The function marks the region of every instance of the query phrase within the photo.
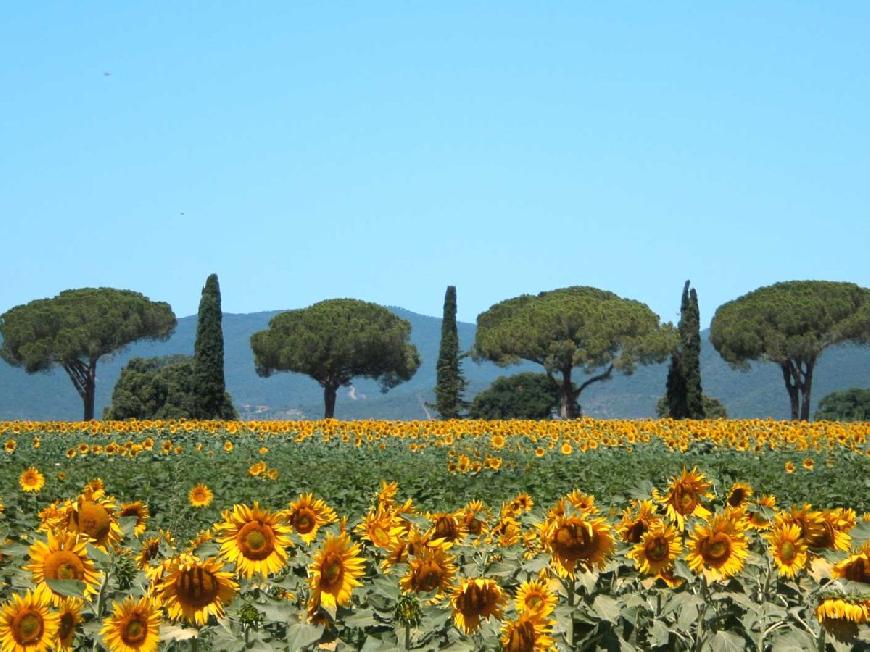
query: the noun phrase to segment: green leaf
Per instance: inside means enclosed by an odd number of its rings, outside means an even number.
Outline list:
[[[596,614],[602,619],[615,624],[619,618],[620,612],[620,604],[615,599],[605,595],[597,595],[593,602],[593,608]]]
[[[63,596],[83,597],[86,586],[84,582],[77,580],[66,580],[46,579],[46,583],[53,592]]]
[[[744,639],[742,637],[727,631],[719,630],[710,640],[710,645],[712,652],[743,652],[746,647]]]
[[[665,645],[669,642],[670,631],[662,621],[658,620],[654,620],[649,631],[650,640],[654,646],[661,646]]]
[[[314,625],[306,622],[300,622],[292,625],[288,628],[287,634],[287,638],[289,649],[294,650],[298,650],[313,644],[319,640],[323,633],[323,627]]]

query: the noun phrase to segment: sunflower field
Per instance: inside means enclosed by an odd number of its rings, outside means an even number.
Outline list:
[[[870,650],[870,423],[809,423],[766,421],[626,421],[581,419],[568,421],[381,421],[0,423],[0,652],[206,650],[586,650],[786,651]]]

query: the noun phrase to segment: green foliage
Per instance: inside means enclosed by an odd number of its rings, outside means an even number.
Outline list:
[[[384,392],[413,376],[420,364],[419,352],[410,341],[410,323],[378,305],[352,299],[336,299],[319,302],[307,308],[281,313],[272,319],[267,330],[255,333],[251,338],[257,374],[267,377],[276,371],[289,371],[306,374],[318,382],[324,388],[325,418],[333,417],[337,388],[348,385],[356,376],[376,379]]]
[[[723,403],[716,398],[705,395],[703,395],[702,399],[705,416],[706,419],[724,419],[728,418],[727,412]],[[656,407],[656,414],[659,418],[672,417],[669,412],[669,405],[668,396],[664,395],[658,401]]]
[[[176,320],[169,304],[153,302],[137,292],[107,288],[62,291],[56,298],[36,300],[11,309],[0,316],[0,335],[3,339],[0,356],[10,364],[24,368],[27,373],[45,371],[59,365],[67,372],[83,401],[85,421],[93,418],[96,365],[100,358],[113,354],[132,342],[141,339],[167,339],[175,328]]]
[[[479,316],[473,353],[475,359],[489,359],[503,366],[526,360],[542,365],[549,376],[560,375],[560,409],[562,417],[573,418],[580,393],[591,383],[609,379],[614,369],[630,375],[637,365],[663,361],[677,344],[676,333],[670,324],[662,326],[657,316],[643,303],[618,297],[613,293],[589,287],[570,287],[531,295],[524,295],[498,303]],[[587,374],[594,374],[576,388],[570,378],[575,367],[579,367]]]
[[[440,345],[436,371],[436,400],[435,407],[441,417],[447,419],[454,419],[459,417],[464,406],[462,395],[467,383],[460,367],[459,343],[456,319],[456,286],[448,286],[445,295],[443,313]]]
[[[210,274],[202,291],[201,301],[199,305],[193,369],[193,382],[196,404],[195,417],[201,419],[236,419],[237,414],[226,390],[224,372],[224,344],[222,326],[221,297],[217,274]]]
[[[700,419],[705,418],[700,368],[701,340],[700,331],[700,320],[696,290],[689,290],[690,281],[685,282],[681,303],[681,316],[678,329],[681,342],[672,354],[666,385],[666,392],[669,417],[677,419],[685,418]]]
[[[103,418],[116,420],[135,419],[168,419],[195,418],[196,410],[196,397],[193,378],[194,362],[190,356],[176,355],[159,358],[133,358],[122,371],[121,375],[114,387],[111,406],[104,409]]]
[[[870,389],[851,388],[852,389],[830,393],[822,399],[815,414],[815,420],[846,421],[870,421]]]
[[[527,372],[511,376],[503,376],[496,379],[490,387],[475,396],[469,411],[469,417],[475,419],[549,419],[560,404],[559,385],[544,373]]]
[[[750,360],[772,361],[780,366],[790,401],[792,419],[808,419],[814,367],[819,356],[826,347],[843,342],[866,344],[870,341],[870,290],[851,283],[816,281],[793,281],[760,288],[722,306],[716,311],[711,326],[711,342],[723,358],[735,368],[748,369]]]

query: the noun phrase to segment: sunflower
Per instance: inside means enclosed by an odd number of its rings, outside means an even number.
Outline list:
[[[554,642],[551,635],[553,624],[552,620],[544,620],[533,618],[523,613],[516,620],[504,622],[501,633],[501,643],[505,652],[544,652],[554,649]]]
[[[5,652],[47,652],[53,647],[59,623],[59,616],[51,611],[51,592],[43,585],[34,590],[30,590],[24,595],[14,595],[0,610],[0,648]]]
[[[834,565],[832,570],[833,576],[855,582],[870,584],[870,542],[864,544],[860,552],[852,555]]]
[[[359,544],[353,544],[345,532],[339,535],[327,537],[319,551],[315,555],[314,560],[309,569],[310,585],[313,599],[319,605],[323,604],[333,609],[338,605],[349,605],[352,589],[361,585],[359,579],[364,573],[364,560],[361,555]]]
[[[224,521],[216,525],[217,535],[216,539],[221,547],[221,554],[227,561],[235,563],[237,573],[246,578],[251,578],[255,573],[264,578],[281,570],[287,561],[286,548],[293,545],[290,538],[291,528],[285,524],[273,512],[262,509],[256,501],[252,507],[245,505],[235,505],[232,511],[226,511],[223,515]]]
[[[772,552],[772,556],[780,574],[789,577],[793,577],[806,566],[807,558],[807,543],[801,536],[800,528],[796,524],[782,523],[773,529],[767,536]]]
[[[24,569],[31,571],[34,584],[50,589],[47,580],[77,580],[84,583],[84,597],[88,598],[97,592],[102,574],[95,569],[93,562],[89,557],[86,548],[89,538],[84,535],[66,532],[52,533],[50,530],[47,534],[47,541],[37,541],[29,549],[30,564]],[[53,601],[56,606],[64,599],[61,594],[50,591],[53,595]]]
[[[816,615],[823,628],[839,641],[844,642],[854,641],[858,633],[858,626],[870,622],[870,600],[850,600],[845,596],[824,598],[819,604],[816,611]]]
[[[392,482],[388,482],[384,480],[381,480],[380,488],[377,497],[377,503],[379,506],[388,507],[394,504],[396,495],[398,491],[398,483],[394,481]]]
[[[787,474],[793,474],[795,470],[795,466],[793,462],[791,461],[787,461],[784,466],[784,469]]]
[[[203,483],[199,483],[189,490],[188,499],[190,505],[195,508],[203,508],[209,506],[213,500],[213,493],[209,487]]]
[[[84,605],[84,601],[78,598],[72,597],[66,597],[61,602],[58,615],[58,629],[55,641],[55,645],[58,652],[70,652],[72,651],[78,625],[82,622],[81,611]]]
[[[742,482],[734,482],[725,501],[727,505],[733,508],[736,508],[744,505],[753,494],[753,489],[749,484]]]
[[[378,510],[371,510],[364,516],[363,521],[354,529],[362,538],[369,541],[378,548],[389,549],[404,532],[392,511],[379,505]]]
[[[765,529],[769,528],[771,524],[769,519],[764,516],[761,512],[754,509],[749,512],[749,520],[751,527],[758,529]],[[776,498],[772,495],[765,495],[758,500],[755,507],[764,509],[773,510],[776,506]]]
[[[498,546],[504,548],[509,547],[519,542],[522,537],[522,529],[519,522],[513,516],[502,516],[490,531],[487,540],[490,542],[497,542]]]
[[[715,515],[706,525],[696,525],[688,545],[687,561],[690,568],[697,573],[706,572],[712,581],[728,578],[740,572],[748,553],[748,545],[745,533],[745,521],[735,520],[726,512]]]
[[[133,532],[136,537],[140,536],[145,532],[147,525],[147,521],[149,517],[149,506],[141,501],[135,501],[122,504],[120,509],[119,518],[130,517],[136,517],[136,523]]]
[[[660,503],[666,506],[668,517],[677,524],[680,529],[685,529],[685,518],[692,516],[706,519],[711,513],[701,503],[702,499],[710,497],[709,490],[712,484],[705,479],[704,475],[694,468],[690,472],[684,468],[679,476],[672,479],[668,492],[665,496],[657,496]]]
[[[156,652],[159,640],[160,612],[147,597],[143,597],[138,600],[128,596],[123,602],[113,602],[113,613],[104,620],[100,633],[109,652]]]
[[[32,466],[23,471],[19,477],[19,485],[22,491],[29,493],[38,493],[43,487],[45,483],[43,474],[36,468]]]
[[[515,607],[518,614],[522,614],[536,620],[543,620],[548,618],[553,612],[556,606],[558,598],[549,581],[542,579],[525,581],[518,588],[515,600]]]
[[[311,544],[316,538],[319,528],[335,521],[337,517],[335,512],[321,499],[315,498],[313,494],[301,494],[298,500],[290,504],[289,508],[283,515],[286,520],[296,534],[302,539],[305,544]]]
[[[86,488],[84,493],[78,497],[77,501],[70,506],[67,516],[67,529],[73,532],[80,532],[92,537],[94,545],[103,549],[117,544],[123,539],[123,534],[117,521],[115,502],[110,498],[105,496],[102,489],[92,490]]]
[[[221,561],[215,558],[203,560],[189,554],[182,554],[165,562],[162,566],[162,579],[157,591],[170,619],[176,621],[180,620],[201,626],[206,624],[210,616],[223,617],[224,608],[233,598],[238,588],[230,573],[224,571]]]
[[[507,598],[501,588],[491,579],[476,578],[474,579],[462,579],[460,583],[454,590],[451,601],[453,608],[455,622],[458,628],[468,634],[472,633],[479,628],[481,620],[492,617],[500,619]]]
[[[429,519],[433,524],[434,531],[432,539],[440,539],[452,543],[462,539],[465,533],[463,527],[463,522],[452,513],[443,512],[429,515]]]
[[[576,569],[588,570],[594,567],[602,568],[613,552],[614,542],[609,525],[603,518],[585,518],[581,516],[566,516],[546,521],[542,527],[542,542],[544,547],[552,556],[558,574],[572,576]]]
[[[487,524],[488,511],[486,505],[481,501],[475,500],[470,502],[456,514],[462,522],[463,528],[470,534],[476,536],[483,534]]]
[[[433,547],[419,546],[416,552],[408,561],[408,573],[400,579],[400,586],[404,591],[417,593],[435,591],[439,594],[446,592],[450,585],[457,571],[453,556],[448,553],[445,548],[438,546]]]
[[[643,535],[655,521],[660,520],[656,512],[656,504],[649,500],[638,500],[634,499],[631,503],[623,512],[621,521],[617,528],[621,538],[624,542],[635,544],[639,543]]]
[[[672,568],[675,561],[682,551],[679,531],[672,526],[661,521],[657,521],[645,532],[640,541],[628,552],[627,556],[633,559],[638,570],[646,575],[657,576]]]
[[[250,466],[248,470],[248,474],[253,477],[257,477],[263,475],[267,470],[267,465],[265,461],[258,461]]]
[[[809,547],[841,551],[846,551],[850,550],[851,538],[849,532],[855,524],[855,520],[842,517],[843,510],[825,510],[818,513],[821,523],[821,527],[817,529],[808,536],[807,542]]]
[[[17,447],[17,443],[14,439],[10,439],[5,442],[4,449],[6,453],[10,454],[14,453]]]
[[[790,511],[777,513],[775,517],[775,526],[779,526],[783,524],[794,524],[798,526],[800,530],[800,536],[809,543],[815,540],[819,540],[825,536],[825,521],[821,512],[812,510],[812,505],[808,504],[804,504],[802,508],[792,507]]]

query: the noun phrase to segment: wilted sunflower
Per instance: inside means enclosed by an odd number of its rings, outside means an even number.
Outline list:
[[[238,588],[230,573],[224,571],[221,561],[215,558],[203,560],[189,554],[182,554],[165,562],[162,566],[162,579],[157,591],[170,619],[174,621],[183,621],[201,626],[206,624],[210,616],[223,617],[224,608],[233,598]]]
[[[437,513],[428,515],[429,520],[433,523],[433,531],[432,539],[442,539],[448,542],[453,543],[461,539],[464,535],[463,522],[452,513],[444,512]]]
[[[653,523],[644,534],[639,542],[628,552],[627,556],[634,560],[636,566],[641,573],[652,576],[658,576],[672,568],[674,563],[682,551],[682,545],[679,532],[674,526],[658,521]]]
[[[655,521],[660,520],[656,512],[656,506],[651,500],[640,500],[634,499],[631,503],[623,512],[621,521],[616,528],[624,542],[635,544],[639,543],[643,535]]]
[[[284,517],[295,533],[307,544],[311,544],[316,538],[319,528],[336,520],[336,513],[321,499],[315,498],[313,494],[301,494],[298,500],[291,503],[288,510],[284,513]]]
[[[690,472],[684,468],[679,476],[672,479],[667,494],[663,496],[655,494],[661,504],[666,505],[668,517],[677,524],[680,529],[685,529],[685,519],[690,516],[706,518],[712,513],[702,505],[702,499],[712,497],[708,492],[712,484],[705,479],[704,475],[693,468]]]
[[[550,581],[542,579],[524,581],[518,588],[515,600],[515,607],[518,614],[522,614],[534,620],[544,620],[552,614],[556,606],[558,599],[557,594],[550,585]]]
[[[454,619],[458,628],[468,634],[472,633],[479,628],[481,620],[492,617],[499,619],[501,617],[504,605],[507,599],[501,588],[491,579],[476,578],[474,579],[462,579],[460,583],[454,590],[451,601],[453,606]]]
[[[841,578],[855,582],[870,584],[870,542],[864,544],[863,548],[857,553],[850,556],[834,565],[832,571],[834,577]]]
[[[551,636],[553,622],[548,619],[542,620],[522,613],[516,620],[508,621],[503,624],[500,638],[504,652],[546,652],[554,649],[554,642]]]
[[[0,610],[0,648],[5,652],[46,652],[53,648],[58,627],[59,616],[51,610],[51,592],[43,585],[34,590],[30,590],[24,595],[15,594]]]
[[[614,542],[610,528],[604,518],[585,518],[581,516],[566,516],[546,521],[542,526],[542,545],[552,556],[557,573],[563,576],[573,576],[576,569],[587,570],[594,568],[602,568],[613,552]]]
[[[753,489],[748,483],[742,482],[735,482],[730,489],[726,500],[726,504],[734,509],[745,504],[753,495]]]
[[[149,517],[149,506],[141,501],[133,501],[135,502],[122,503],[119,514],[119,518],[130,517],[136,517],[136,521],[133,532],[136,537],[141,536],[145,531],[147,527],[147,521]]]
[[[833,637],[842,642],[852,642],[857,636],[859,626],[870,621],[870,600],[850,600],[845,596],[824,598],[819,604],[816,611],[816,615],[820,623]]]
[[[317,552],[309,569],[310,586],[312,591],[312,598],[319,605],[323,604],[334,609],[338,605],[343,606],[349,604],[353,588],[361,585],[359,579],[364,573],[364,560],[361,555],[359,545],[352,543],[345,532],[339,535],[327,537],[322,546]]]
[[[73,532],[80,532],[88,535],[94,540],[93,545],[104,549],[117,544],[122,540],[123,534],[117,521],[115,504],[113,500],[105,495],[102,489],[92,491],[86,487],[85,491],[69,508],[66,527]]]
[[[89,558],[86,547],[89,540],[88,536],[66,532],[54,533],[50,531],[47,534],[47,541],[36,541],[29,549],[30,564],[24,567],[31,572],[34,584],[50,589],[46,580],[77,580],[84,583],[84,596],[88,598],[96,594],[102,574],[96,570],[93,561]],[[64,599],[61,594],[51,591],[55,606]]]
[[[767,536],[772,552],[772,556],[780,574],[789,577],[793,577],[807,565],[807,543],[801,536],[800,528],[795,523],[781,523],[772,530]]]
[[[209,487],[203,483],[199,483],[189,490],[188,499],[190,505],[195,508],[203,508],[209,506],[213,500],[213,493]]]
[[[65,597],[60,605],[58,615],[58,628],[56,636],[55,643],[58,652],[70,652],[72,651],[78,625],[82,622],[81,611],[84,605],[84,601],[78,598],[72,597]]]
[[[113,613],[104,620],[100,633],[109,652],[156,652],[159,640],[160,612],[147,597],[143,597],[138,600],[128,596],[123,602],[113,602]]]
[[[748,545],[744,530],[745,522],[735,520],[727,513],[720,513],[713,517],[708,524],[696,526],[687,547],[688,551],[687,560],[689,567],[696,573],[706,572],[712,581],[727,579],[741,571],[748,552]]]
[[[45,483],[43,474],[36,468],[32,466],[23,471],[19,477],[19,485],[22,491],[30,493],[35,493],[41,491]]]
[[[453,557],[442,547],[418,546],[416,554],[408,558],[408,572],[400,579],[400,586],[405,592],[426,593],[434,591],[440,594],[447,591],[456,573],[456,568]]]
[[[282,522],[275,513],[261,508],[256,501],[252,507],[245,505],[235,505],[232,510],[223,513],[224,521],[216,525],[217,541],[221,547],[221,554],[227,561],[235,563],[237,572],[243,577],[251,578],[255,573],[264,578],[281,570],[286,562],[287,556],[286,548],[293,545],[290,536],[291,528]]]

